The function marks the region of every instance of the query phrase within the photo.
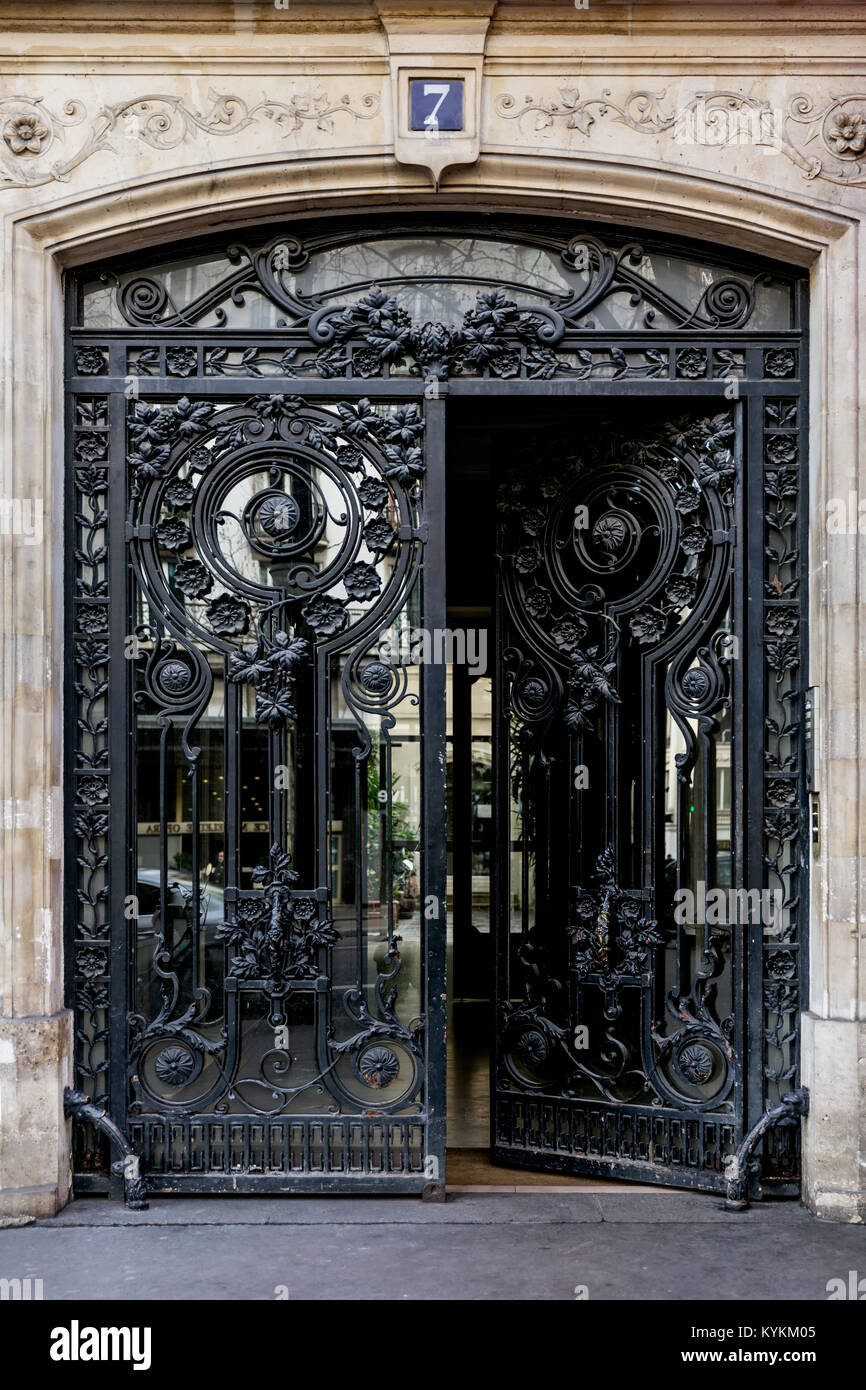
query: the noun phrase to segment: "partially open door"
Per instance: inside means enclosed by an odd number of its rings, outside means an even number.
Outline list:
[[[761,953],[764,898],[745,895],[744,792],[750,741],[743,717],[747,656],[743,626],[745,577],[742,473],[737,406],[642,403],[637,424],[613,424],[611,411],[576,402],[567,432],[539,432],[515,458],[499,488],[496,697],[495,701],[497,1012],[492,1125],[493,1158],[499,1163],[718,1189],[744,1128],[743,1060],[747,1034],[745,999],[750,952]]]

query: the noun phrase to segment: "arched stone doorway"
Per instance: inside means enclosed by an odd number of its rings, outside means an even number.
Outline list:
[[[821,1125],[805,1122],[806,1195],[820,1214],[845,1216],[856,1208],[858,1097],[855,1080],[858,1043],[856,964],[831,944],[845,927],[855,848],[845,848],[860,817],[850,769],[857,745],[830,741],[830,728],[849,710],[851,652],[856,650],[856,606],[850,601],[852,568],[844,539],[831,545],[821,521],[829,500],[857,485],[849,441],[856,424],[858,384],[849,345],[857,339],[857,219],[804,194],[768,197],[753,188],[611,160],[499,159],[486,153],[472,170],[448,183],[447,207],[533,207],[539,214],[559,210],[665,229],[721,242],[730,241],[811,268],[812,499],[811,552],[824,577],[821,589],[812,586],[811,682],[818,690],[814,782],[821,795],[823,838],[812,847],[810,909],[812,951],[810,1008],[804,1013],[804,1076],[820,1109]],[[291,190],[274,181],[272,162],[209,170],[206,176],[155,174],[118,187],[70,194],[9,215],[4,249],[9,323],[9,379],[23,388],[12,393],[7,425],[16,448],[6,451],[6,491],[15,497],[34,493],[45,500],[46,525],[59,514],[60,403],[57,390],[62,366],[61,269],[204,228],[297,213],[314,199],[324,212],[364,200],[368,206],[442,206],[410,172],[362,158],[328,163],[327,179],[319,160],[294,161]],[[15,985],[8,1010],[15,1044],[32,1059],[27,1092],[38,1096],[39,1143],[23,1142],[5,1155],[23,1187],[35,1181],[49,1211],[66,1192],[66,1130],[59,1109],[62,1084],[70,1079],[71,1015],[64,1007],[58,834],[47,829],[14,834],[27,871],[16,878],[14,920],[29,924],[17,934]],[[49,807],[60,804],[60,688],[54,676],[40,677],[19,688],[17,723],[39,734],[9,743],[5,767],[9,795]],[[6,589],[10,612],[25,644],[36,612],[50,673],[62,669],[59,558],[50,548],[37,562],[15,572]]]

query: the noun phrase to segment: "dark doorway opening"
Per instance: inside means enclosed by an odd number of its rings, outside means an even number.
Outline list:
[[[470,655],[469,632],[476,663],[455,662],[448,669],[448,775],[447,788],[448,978],[449,984],[447,1134],[450,1167],[490,1147],[490,1057],[493,1028],[493,989],[494,967],[492,907],[493,825],[492,688],[494,653],[493,611],[495,587],[495,509],[496,465],[506,447],[501,417],[513,414],[505,400],[486,404],[449,400],[446,454],[446,528],[447,622],[452,633],[464,633],[465,655]]]

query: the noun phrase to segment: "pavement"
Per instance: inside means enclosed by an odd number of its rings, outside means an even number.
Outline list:
[[[862,1277],[866,1297],[866,1227],[818,1221],[797,1202],[763,1202],[738,1215],[724,1211],[720,1197],[676,1191],[649,1192],[625,1188],[615,1191],[457,1192],[440,1204],[426,1204],[413,1197],[204,1197],[151,1197],[149,1211],[135,1213],[100,1198],[78,1198],[52,1219],[0,1230],[0,1279],[40,1279],[45,1300],[501,1300],[828,1300],[828,1281]]]

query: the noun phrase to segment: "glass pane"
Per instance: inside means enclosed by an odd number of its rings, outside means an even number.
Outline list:
[[[352,302],[366,293],[371,283],[388,286],[415,323],[436,322],[457,326],[480,290],[501,287],[519,303],[557,305],[582,297],[600,270],[595,236],[589,231],[585,249],[576,238],[567,257],[556,248],[485,236],[411,235],[376,238],[314,250],[306,264],[294,271],[271,258],[271,269],[288,300],[308,304]],[[677,255],[654,249],[635,261],[612,245],[608,253],[618,257],[626,288],[614,290],[577,322],[580,327],[601,329],[658,329],[731,323],[757,330],[785,330],[792,326],[792,283],[782,278],[726,269],[722,260]],[[243,252],[235,264],[220,252],[211,252],[116,275],[109,273],[82,285],[83,326],[94,330],[124,325],[117,297],[127,295],[131,308],[156,322],[192,322],[198,327],[246,330],[284,326],[298,316],[289,303],[273,303],[263,289],[246,287],[232,295],[234,279],[250,265]],[[634,304],[631,285],[644,280],[649,294]],[[746,315],[750,293],[754,295],[754,308]]]
[[[110,275],[84,283],[82,287],[82,326],[95,329],[128,326],[118,305],[117,297],[138,281],[153,279],[165,293],[165,306],[156,319],[169,318],[177,311],[186,309],[238,269],[223,254],[208,254],[156,265],[146,269],[126,272],[119,276]],[[219,328],[224,324],[216,309],[221,308],[226,314],[226,326],[239,329],[274,328],[283,312],[262,294],[246,289],[236,301],[220,296],[216,308],[194,319],[197,328]]]

